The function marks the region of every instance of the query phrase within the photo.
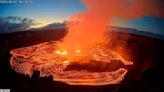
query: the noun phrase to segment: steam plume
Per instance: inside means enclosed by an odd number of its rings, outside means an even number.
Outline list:
[[[110,21],[112,17],[130,18],[140,18],[144,16],[151,16],[160,17],[164,17],[164,15],[162,12],[164,8],[164,1],[162,0],[82,0],[82,2],[86,7],[86,11],[78,13],[74,15],[70,18],[70,22],[67,23],[69,27],[69,32],[67,36],[66,36],[64,40],[69,49],[71,46],[72,48],[81,49],[93,43],[100,43],[105,41],[104,34],[107,29],[107,26],[110,26]]]

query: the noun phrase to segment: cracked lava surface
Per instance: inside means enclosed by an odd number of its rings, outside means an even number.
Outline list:
[[[125,76],[128,71],[127,69],[120,67],[116,70],[117,69],[113,70],[109,68],[116,65],[112,65],[112,62],[119,62],[123,64],[124,65],[131,65],[134,63],[133,62],[125,60],[125,59],[115,52],[102,46],[97,45],[87,50],[87,52],[83,53],[79,50],[75,51],[74,55],[72,56],[77,57],[73,59],[69,57],[69,52],[65,51],[59,51],[58,48],[58,42],[54,41],[49,41],[51,42],[46,42],[39,44],[27,47],[24,47],[12,50],[10,52],[12,55],[10,62],[11,67],[17,72],[23,74],[28,75],[31,77],[33,73],[33,71],[40,71],[40,77],[52,76],[54,81],[60,81],[66,83],[70,85],[93,85],[91,86],[102,85],[117,84],[119,83],[123,80]]]

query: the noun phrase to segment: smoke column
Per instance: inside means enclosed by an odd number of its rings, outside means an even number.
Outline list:
[[[142,16],[147,16],[164,17],[163,11],[164,7],[164,0],[82,0],[82,2],[86,7],[86,11],[77,13],[70,17],[70,18],[67,24],[69,28],[69,32],[65,38],[64,37],[64,41],[67,46],[67,48],[72,49],[81,49],[85,48],[90,45],[96,43],[101,43],[105,42],[104,32],[107,31],[107,25],[109,28],[110,24],[110,21],[112,17],[119,17],[128,19],[139,18],[144,17]]]

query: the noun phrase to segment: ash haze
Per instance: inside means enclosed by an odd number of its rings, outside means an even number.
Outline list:
[[[153,33],[164,34],[163,30],[164,30],[163,25],[164,27],[164,19],[162,18],[164,6],[164,1],[162,0],[113,0],[107,0],[109,1],[103,0],[99,0],[102,2],[98,3],[96,3],[100,1],[96,0],[89,0],[88,1],[72,0],[33,0],[33,3],[25,4],[9,3],[11,4],[7,3],[4,4],[0,3],[0,17],[5,19],[9,16],[26,18],[33,19],[36,23],[37,21],[39,25],[32,27],[39,27],[56,22],[62,22],[68,19],[72,15],[81,12],[88,11],[88,9],[93,10],[97,10],[99,11],[105,7],[106,7],[106,10],[108,14],[111,10],[115,12],[113,12],[112,21],[108,21],[109,24],[113,26],[119,26],[123,27],[134,28],[144,31],[152,32]],[[0,31],[2,33],[15,32],[12,30],[7,30],[7,28],[12,28],[10,27],[12,23],[7,22],[9,25],[6,24],[0,25],[1,30]],[[98,8],[100,7],[95,7],[96,5],[97,4],[104,6],[104,7]],[[21,29],[22,31],[24,27],[18,27],[18,29],[23,28]],[[131,15],[131,18],[127,17],[128,13],[130,17]],[[109,4],[112,6],[107,6],[107,4]],[[13,28],[17,29],[16,26]],[[143,16],[138,16],[138,15],[142,15]],[[94,1],[93,5],[92,3]],[[17,31],[19,31],[18,30],[14,30]],[[135,17],[137,18],[132,18]]]

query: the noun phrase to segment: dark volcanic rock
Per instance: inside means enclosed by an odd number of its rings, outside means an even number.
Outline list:
[[[56,92],[54,91],[61,92],[115,92],[159,92],[163,89],[164,81],[164,73],[162,72],[164,63],[164,53],[163,55],[164,49],[164,40],[157,39],[149,37],[134,34],[134,33],[115,32],[111,32],[111,37],[110,37],[113,42],[108,45],[110,49],[117,50],[126,50],[126,54],[131,58],[126,58],[133,61],[134,63],[133,67],[130,67],[128,73],[125,77],[121,84],[114,85],[96,86],[70,86],[64,83],[52,81],[52,77],[51,76],[46,78],[40,78],[37,73],[39,72],[35,72],[32,78],[17,73],[13,70],[12,70],[9,62],[11,57],[10,53],[9,53],[11,49],[13,49],[21,47],[29,46],[47,41],[56,40],[62,40],[67,30],[63,29],[57,29],[59,30],[55,30],[35,31],[21,32],[6,34],[1,34],[0,37],[0,87],[1,89],[8,88],[13,92]]]

